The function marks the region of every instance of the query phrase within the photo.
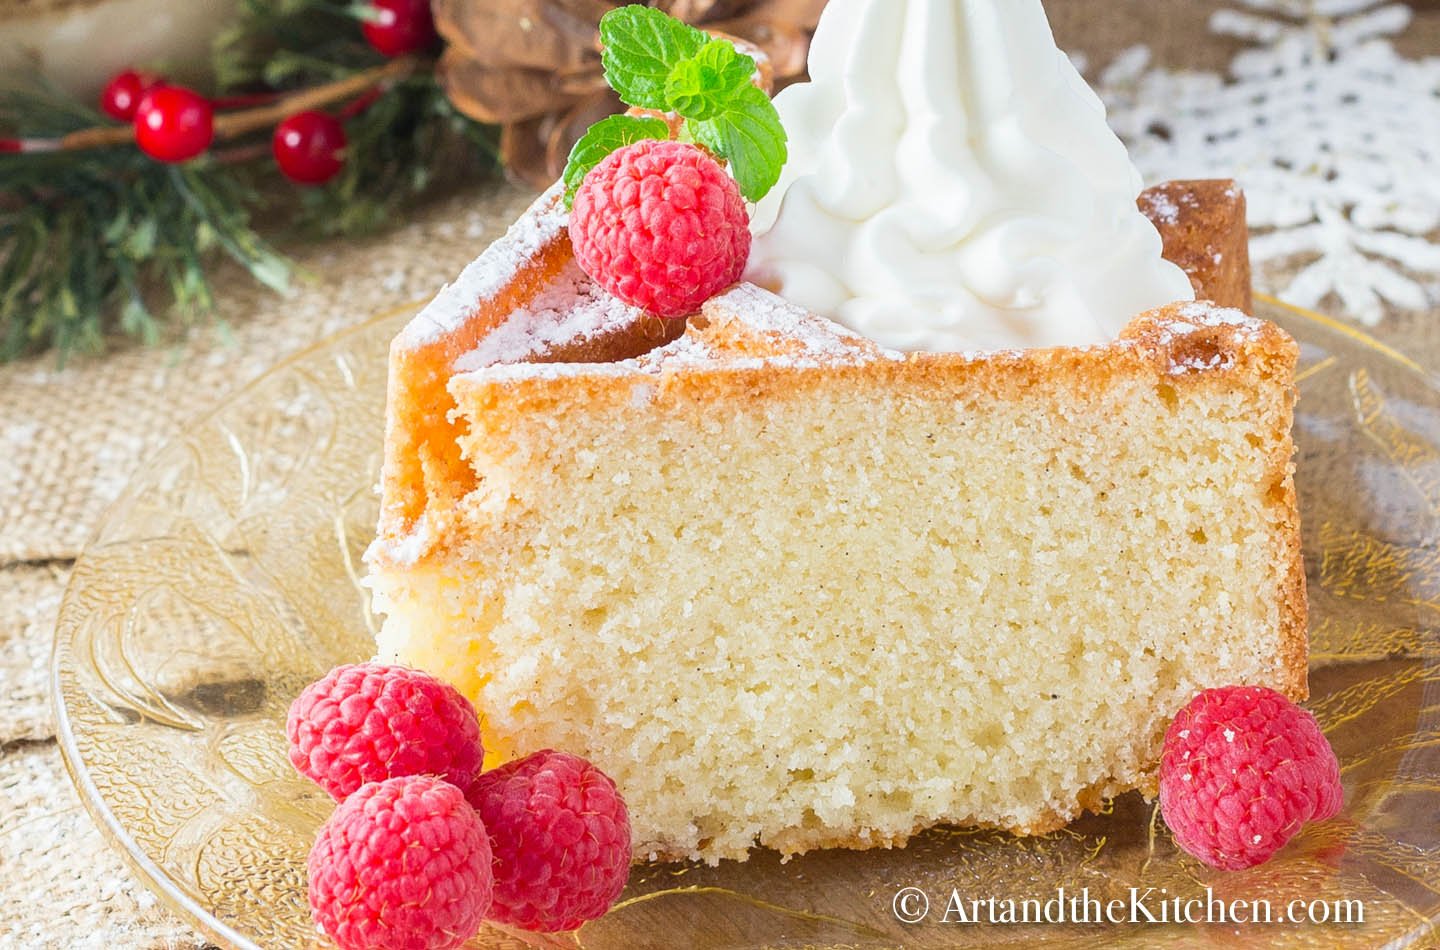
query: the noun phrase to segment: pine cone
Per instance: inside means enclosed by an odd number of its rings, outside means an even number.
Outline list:
[[[625,108],[604,82],[599,54],[598,23],[603,14],[621,3],[608,0],[433,0],[436,24],[449,45],[437,68],[439,80],[454,105],[473,119],[502,126],[501,157],[512,174],[542,188],[560,176],[572,145],[594,121]],[[754,47],[767,59],[777,88],[804,77],[809,42],[826,0],[649,0],[651,5],[708,31],[728,35]]]

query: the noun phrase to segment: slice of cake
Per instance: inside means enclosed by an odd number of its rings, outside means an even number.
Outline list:
[[[1280,329],[1222,305],[1249,305],[1242,196],[1227,183],[1176,183],[1147,194],[1097,100],[1053,41],[1039,0],[831,0],[811,46],[810,80],[769,101],[747,83],[753,67],[731,48],[643,6],[620,6],[602,21],[607,77],[633,108],[676,112],[677,123],[638,113],[597,124],[572,154],[573,221],[557,186],[402,333],[392,348],[380,535],[368,555],[383,658],[434,671],[472,696],[484,719],[491,762],[552,747],[585,756],[614,778],[629,805],[637,855],[742,859],[758,844],[790,854],[824,846],[891,846],[940,821],[1043,833],[1129,788],[1153,791],[1162,735],[1173,714],[1205,687],[1261,683],[1300,698],[1306,692],[1305,598],[1290,459],[1296,345]],[[614,295],[687,319],[660,323]]]
[[[457,684],[480,708],[493,761],[551,746],[586,756],[615,778],[630,805],[638,855],[741,859],[757,843],[788,853],[819,847],[893,845],[935,822],[992,825],[1027,834],[1051,830],[1125,789],[1152,790],[1160,738],[1170,715],[1201,688],[1230,683],[1264,683],[1296,697],[1305,695],[1305,603],[1290,461],[1295,344],[1275,326],[1208,304],[1179,304],[1141,316],[1111,345],[984,354],[896,354],[748,284],[715,298],[673,343],[650,320],[615,303],[575,271],[549,195],[394,343],[381,536],[369,555],[383,658],[425,668]]]

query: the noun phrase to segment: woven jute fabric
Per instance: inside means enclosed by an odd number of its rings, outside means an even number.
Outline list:
[[[65,775],[58,747],[51,741],[8,747],[0,774],[0,869],[4,869],[3,899],[0,903],[0,945],[9,948],[186,948],[206,945],[192,929],[162,909],[154,895],[138,885],[119,857],[102,840]]]
[[[0,692],[0,750],[13,743],[49,739],[53,734],[53,722],[48,703],[47,662],[60,601],[69,572],[63,565],[51,563],[38,565],[15,565],[0,572],[0,679],[4,685]]]
[[[48,662],[55,620],[71,563],[113,499],[147,458],[182,431],[186,423],[288,355],[375,314],[428,297],[513,220],[532,196],[526,189],[492,184],[448,197],[415,212],[409,221],[374,239],[285,247],[303,271],[293,294],[284,298],[258,288],[236,269],[220,269],[216,290],[225,329],[197,328],[156,349],[125,348],[102,358],[75,360],[62,369],[48,356],[0,368],[0,947],[197,947],[205,943],[190,927],[168,915],[126,869],[79,804],[60,762],[49,704]],[[1237,47],[1209,36],[1204,25],[1215,3],[1190,0],[1046,0],[1060,43],[1101,65],[1132,44],[1145,43],[1160,62],[1190,68],[1221,69]],[[1376,334],[1430,368],[1440,366],[1440,337],[1433,314],[1410,314],[1390,318]],[[1440,52],[1440,6],[1430,2],[1399,48],[1415,54]]]

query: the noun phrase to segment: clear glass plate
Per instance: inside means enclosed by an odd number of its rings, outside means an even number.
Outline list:
[[[1270,863],[1246,872],[1214,872],[1177,851],[1152,807],[1134,794],[1054,835],[1025,840],[994,832],[942,829],[922,835],[904,850],[817,853],[785,863],[762,851],[745,864],[637,866],[624,899],[608,916],[572,935],[544,938],[485,930],[474,946],[924,947],[1050,943],[1062,946],[1395,946],[1428,940],[1440,913],[1440,382],[1400,355],[1334,321],[1267,302],[1261,308],[1303,342],[1298,472],[1311,603],[1311,703],[1342,762],[1347,804],[1342,817],[1307,830]],[[226,402],[150,463],[109,513],[74,570],[58,624],[54,670],[60,736],[71,774],[93,816],[161,898],[221,943],[244,948],[323,945],[310,922],[305,893],[305,855],[331,800],[293,772],[285,757],[283,722],[290,699],[333,665],[369,656],[374,625],[358,582],[361,555],[374,529],[388,341],[407,315],[393,312],[283,363]],[[941,921],[953,890],[964,899],[1050,900],[1060,886],[1104,902],[1140,891],[1153,913],[1160,898],[1266,899],[1280,916],[1290,901],[1364,900],[1364,924],[1146,924],[982,925]],[[898,890],[921,887],[932,903],[926,921],[905,925],[892,910]]]

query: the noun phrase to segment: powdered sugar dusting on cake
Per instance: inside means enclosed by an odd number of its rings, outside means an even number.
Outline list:
[[[1210,327],[1221,326],[1233,326],[1242,328],[1252,334],[1258,334],[1265,325],[1262,321],[1234,308],[1227,308],[1204,302],[1189,302],[1181,305],[1177,310],[1185,319],[1200,326]]]
[[[482,339],[475,349],[461,356],[454,365],[457,372],[468,372],[495,364],[516,363],[543,357],[559,345],[595,338],[612,328],[631,324],[644,317],[642,312],[625,304],[598,286],[571,260],[553,282],[527,306],[515,311],[497,328]]]
[[[1167,343],[1179,337],[1201,332],[1203,328],[1232,327],[1245,338],[1257,338],[1265,327],[1263,322],[1236,309],[1222,307],[1201,301],[1177,306],[1171,315],[1156,314],[1153,323]]]
[[[555,287],[495,331],[496,341],[482,343],[480,348],[457,361],[456,371],[477,382],[498,383],[583,377],[657,376],[676,369],[702,366],[730,370],[747,370],[771,367],[817,367],[887,358],[904,359],[904,354],[881,350],[864,337],[751,284],[741,284],[707,302],[701,318],[678,339],[634,359],[610,363],[547,363],[525,362],[543,342],[573,339],[603,325],[597,314],[606,313],[606,303],[576,294],[609,295],[588,285],[582,273],[577,285],[558,280]],[[592,304],[577,306],[575,300],[592,300]],[[631,312],[626,308],[611,319]]]
[[[657,372],[665,365],[696,365],[713,362],[718,358],[716,352],[702,340],[692,333],[688,332],[675,340],[632,361],[627,361],[634,367],[644,371]]]
[[[567,378],[610,378],[637,375],[658,375],[668,368],[715,363],[718,357],[715,351],[692,334],[686,334],[667,344],[636,358],[608,363],[549,363],[519,362],[488,365],[456,373],[476,382],[489,383],[509,383],[534,380],[555,380]]]
[[[1187,337],[1218,327],[1229,327],[1241,340],[1250,341],[1257,340],[1263,332],[1265,323],[1236,309],[1224,308],[1206,302],[1191,302],[1176,307],[1173,316],[1162,316],[1155,319],[1154,325],[1158,333],[1157,342],[1163,347],[1176,349],[1176,355],[1169,369],[1170,375],[1180,375],[1192,372],[1229,369],[1233,364],[1235,356],[1230,348],[1215,349],[1203,346],[1190,351],[1179,345]]]
[[[495,242],[478,258],[467,266],[455,282],[444,287],[431,302],[401,332],[397,341],[403,348],[415,348],[435,341],[461,327],[483,302],[492,299],[509,285],[517,273],[566,228],[569,219],[559,199],[563,185],[558,183],[544,193],[511,227],[503,238]]]
[[[1146,203],[1151,217],[1158,220],[1167,225],[1172,226],[1178,224],[1180,210],[1171,196],[1163,191],[1142,192],[1142,200]]]
[[[794,355],[817,360],[854,360],[875,355],[876,346],[863,336],[826,318],[817,315],[751,283],[742,283],[706,303],[703,313],[712,320],[733,323],[748,332],[762,334],[773,344],[784,348]]]

